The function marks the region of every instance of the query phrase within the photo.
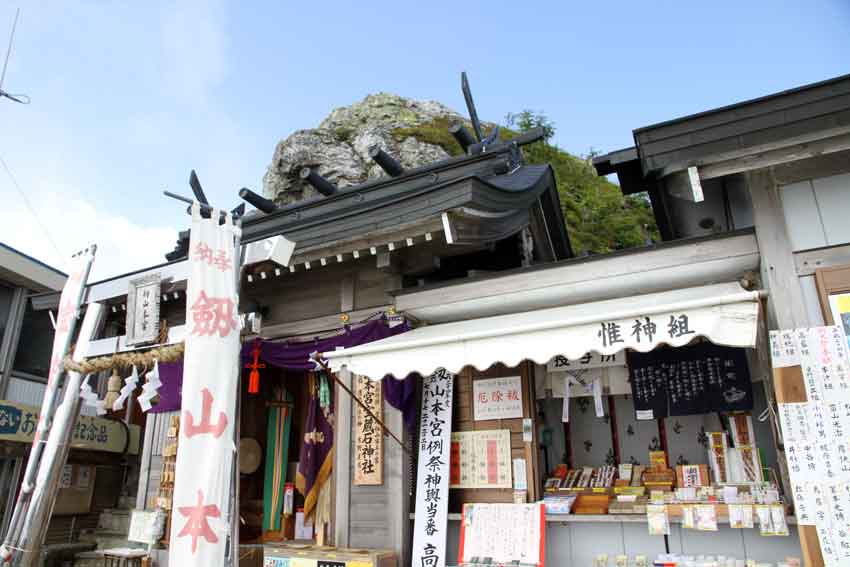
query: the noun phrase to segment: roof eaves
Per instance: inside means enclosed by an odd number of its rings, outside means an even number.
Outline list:
[[[633,134],[636,140],[638,134],[646,131],[679,123],[685,122],[713,114],[717,114],[741,108],[750,105],[756,104],[812,89],[839,83],[843,81],[850,80],[850,74],[847,74],[821,81],[787,89],[786,90],[746,100],[680,117],[652,124],[633,130]]]

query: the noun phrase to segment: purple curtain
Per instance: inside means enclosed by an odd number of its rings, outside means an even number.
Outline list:
[[[333,405],[332,400],[328,407],[322,407],[319,394],[320,382],[329,380],[324,372],[308,376],[310,394],[308,404],[308,411],[304,434],[304,442],[301,447],[295,482],[297,488],[305,498],[304,507],[304,517],[310,517],[314,510],[322,487],[328,479],[332,470],[333,464],[334,429],[332,424],[333,416]]]
[[[355,329],[346,328],[341,334],[331,337],[297,342],[293,341],[279,342],[262,341],[260,358],[263,362],[281,368],[310,371],[315,370],[315,366],[309,359],[311,352],[330,352],[335,350],[339,347],[347,348],[379,340],[405,332],[410,329],[408,322],[390,328],[382,318],[365,324]],[[254,342],[248,342],[243,344],[241,356],[244,363],[252,362]]]
[[[182,403],[182,393],[183,361],[168,363],[158,363],[160,379],[162,383],[158,391],[159,399],[159,403],[150,409],[148,413],[161,413],[180,410]]]
[[[382,380],[382,387],[385,399],[391,406],[402,412],[405,428],[411,433],[415,432],[417,427],[417,411],[418,405],[415,398],[417,374],[411,374],[402,380],[398,380],[390,376],[385,376]]]
[[[311,352],[330,352],[340,347],[347,348],[387,338],[411,330],[407,322],[390,328],[384,319],[378,319],[353,329],[347,328],[341,334],[327,338],[304,341],[293,341],[279,342],[261,341],[260,359],[267,364],[285,369],[312,371],[316,367],[309,359]],[[384,377],[382,381],[385,398],[390,405],[403,413],[405,425],[410,432],[414,431],[416,426],[416,406],[415,399],[416,379],[415,375],[410,375],[401,381],[389,376]],[[150,414],[179,410],[181,406],[181,397],[183,366],[182,362],[159,364],[160,378],[163,384],[159,390],[160,402],[150,410]],[[242,365],[253,361],[254,341],[243,344],[241,353]]]

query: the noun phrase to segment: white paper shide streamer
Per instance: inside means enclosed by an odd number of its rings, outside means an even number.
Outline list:
[[[142,393],[138,399],[141,408],[144,413],[151,409],[153,399],[157,396],[158,390],[162,384],[159,375],[158,361],[154,360],[154,368],[145,375],[146,381],[142,388]]]
[[[123,408],[125,403],[135,390],[137,386],[139,377],[136,366],[134,364],[131,374],[126,379],[124,385],[120,391],[120,395],[113,404],[112,409],[114,411],[118,411]]]
[[[84,406],[95,408],[97,415],[104,415],[108,412],[105,407],[105,403],[91,387],[89,383],[91,376],[87,376],[83,381],[80,390],[80,397],[82,398]]]

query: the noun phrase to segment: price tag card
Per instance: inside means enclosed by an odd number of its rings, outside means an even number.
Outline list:
[[[850,525],[850,484],[846,483],[834,483],[826,486],[826,491],[831,517],[832,526],[846,525]]]
[[[833,400],[838,400],[846,402],[850,402],[850,361],[842,360],[834,363],[832,370],[835,387]]]
[[[840,557],[832,531],[830,527],[818,525],[817,529],[818,537],[823,558],[825,565],[839,565]]]
[[[797,346],[793,331],[787,330],[781,331],[770,331],[770,344],[772,364],[773,368],[780,368],[798,365],[800,364],[800,358],[797,350]]]
[[[823,526],[827,528],[831,528],[831,512],[829,508],[828,496],[825,489],[820,482],[816,482],[808,484],[808,489],[810,493],[813,514],[815,525],[819,527]]]
[[[792,482],[791,486],[792,488],[796,516],[798,525],[815,525],[815,520],[813,512],[813,505],[811,501],[812,494],[810,488],[807,484],[803,483]]]
[[[795,442],[792,444],[786,444],[786,458],[788,465],[789,474],[791,478],[792,482],[803,482],[808,479],[808,471],[804,465],[803,458],[803,452],[799,444]]]
[[[802,368],[803,372],[803,376],[808,402],[820,402],[824,401],[823,379],[823,373],[822,368],[818,363],[808,364],[804,364]]]
[[[779,411],[780,423],[785,444],[799,443],[809,438],[809,422],[807,412],[808,403],[779,403]]]
[[[743,510],[744,506],[739,504],[730,504],[728,507],[728,514],[730,526],[731,528],[736,529],[744,528],[743,521]],[[751,508],[749,505],[746,506]]]

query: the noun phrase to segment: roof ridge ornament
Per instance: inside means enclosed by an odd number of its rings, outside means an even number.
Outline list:
[[[319,174],[314,168],[305,167],[300,170],[299,176],[302,180],[306,181],[320,193],[326,197],[334,195],[337,191],[337,187]]]
[[[476,138],[480,142],[482,142],[484,137],[482,133],[481,126],[477,113],[466,73],[464,70],[461,75],[462,90],[473,128]]]

